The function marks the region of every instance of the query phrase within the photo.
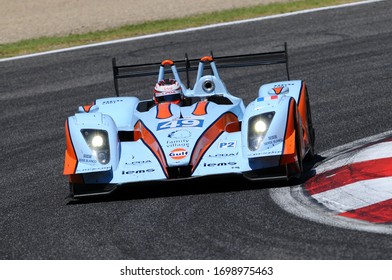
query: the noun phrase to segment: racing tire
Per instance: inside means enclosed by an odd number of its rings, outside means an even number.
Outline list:
[[[75,194],[76,192],[77,194],[77,188],[75,184],[73,183],[69,183],[69,196],[70,198],[74,198]]]
[[[297,163],[299,171],[299,174],[295,177],[299,178],[302,176],[303,170],[303,165],[301,153],[301,143],[300,145],[301,140],[300,139],[304,136],[300,136],[301,129],[302,129],[299,124],[298,120],[296,118],[297,123],[296,140],[296,145],[297,159]]]
[[[315,130],[313,126],[312,119],[310,104],[309,99],[307,94],[306,97],[307,117],[308,131],[310,146],[310,147],[304,159],[304,161],[309,162],[313,161],[313,159],[315,155]]]
[[[303,164],[301,154],[301,146],[302,128],[299,123],[297,111],[295,111],[295,115],[294,120],[296,125],[295,126],[295,145],[297,160],[296,162],[292,163],[287,166],[288,170],[288,176],[289,180],[296,179],[300,179],[302,175],[303,171]]]

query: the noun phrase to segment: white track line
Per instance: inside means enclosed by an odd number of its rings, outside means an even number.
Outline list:
[[[347,7],[366,4],[386,1],[384,0],[367,0],[363,1],[338,5],[326,7],[310,9],[299,11],[282,14],[268,16],[236,21],[217,24],[213,24],[204,26],[179,30],[140,36],[109,41],[98,43],[79,46],[49,51],[19,56],[7,58],[0,59],[0,62],[28,58],[70,51],[113,44],[146,39],[169,35],[196,31],[220,27],[240,24],[259,21],[278,18],[286,17],[296,15],[316,12],[321,11]]]

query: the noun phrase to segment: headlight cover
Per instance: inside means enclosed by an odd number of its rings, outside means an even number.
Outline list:
[[[101,164],[105,164],[109,163],[110,159],[110,152],[108,135],[107,131],[103,130],[91,129],[82,129],[81,132],[85,140],[89,147],[92,151],[93,154],[96,158]]]
[[[248,121],[248,146],[249,150],[254,151],[258,150],[268,130],[273,118],[275,114],[275,112],[267,112],[269,113],[265,113],[251,117]]]

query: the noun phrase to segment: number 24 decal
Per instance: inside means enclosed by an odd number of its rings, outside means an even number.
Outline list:
[[[157,130],[160,130],[173,128],[188,127],[202,127],[203,125],[204,120],[202,119],[178,119],[180,120],[169,121],[158,123],[158,124]]]

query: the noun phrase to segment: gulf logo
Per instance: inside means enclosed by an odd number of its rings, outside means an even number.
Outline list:
[[[186,149],[182,148],[177,148],[170,151],[169,155],[172,159],[176,160],[180,160],[185,158],[188,154],[188,151]]]
[[[375,143],[369,144],[363,147],[347,151],[323,163],[316,168],[316,175],[307,181],[304,185],[306,192],[319,203],[330,210],[338,216],[379,224],[383,224],[392,223],[392,137],[389,137]]]

